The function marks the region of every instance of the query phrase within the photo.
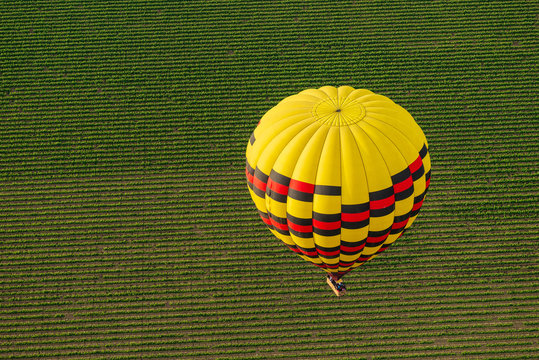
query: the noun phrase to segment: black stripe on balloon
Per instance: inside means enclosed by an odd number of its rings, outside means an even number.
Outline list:
[[[411,173],[409,169],[410,168],[405,168],[404,170],[396,174],[391,177],[393,185],[394,186],[407,180],[411,177]],[[413,181],[410,181],[410,185],[409,187],[405,189],[395,193],[395,201],[403,200],[409,197],[413,194]]]
[[[371,209],[370,212],[370,216],[373,217],[381,217],[392,213],[395,209],[395,205],[393,202],[391,205],[381,209]]]
[[[258,211],[259,215],[263,218],[265,219],[269,219],[269,218],[268,214],[259,210]]]
[[[319,254],[319,256],[329,259],[339,258],[339,254],[340,248],[339,246],[331,248],[328,248],[320,246],[316,244],[315,245],[316,249]],[[336,254],[329,254],[329,255],[321,253],[321,252],[325,252],[330,253],[336,252]]]
[[[326,268],[331,269],[338,269],[339,265],[338,263],[336,264],[326,264]]]
[[[369,225],[369,220],[368,218],[366,219],[361,221],[351,222],[341,221],[341,228],[348,229],[359,229]]]
[[[272,199],[279,202],[284,203],[286,203],[286,195],[281,194],[276,191],[273,191],[273,190],[270,185],[266,186],[266,195]],[[273,174],[273,169],[271,173],[270,172],[270,177],[271,181],[275,182],[271,176],[272,172]]]
[[[367,239],[363,239],[363,240],[352,242],[345,241],[341,241],[340,245],[343,246],[354,248],[363,246],[365,244],[366,240]]]
[[[312,225],[312,218],[299,218],[291,215],[287,212],[287,221],[290,233],[298,237],[305,238],[313,238]],[[312,231],[299,231],[295,226],[307,226]]]
[[[339,258],[340,254],[336,254],[326,255],[319,253],[318,255],[319,257],[323,257],[325,259],[332,259]]]
[[[379,237],[384,236],[388,234],[391,228],[392,227],[388,227],[388,228],[383,230],[373,231],[369,230],[368,233],[368,237]]]
[[[407,213],[402,215],[395,216],[394,219],[394,223],[397,223],[402,222],[408,220],[410,216],[410,212]]]
[[[391,179],[393,184],[397,184],[402,182],[408,179],[411,175],[409,168],[405,168],[404,170],[392,176],[391,175]]]
[[[328,252],[335,252],[340,250],[340,246],[332,247],[324,247],[317,244],[315,244],[316,249],[321,251]]]
[[[394,195],[394,191],[393,186],[392,186],[385,189],[369,193],[369,197],[370,201],[373,201],[382,200]]]
[[[254,132],[253,132],[250,137],[250,144],[253,145],[256,140],[254,134]]]
[[[422,194],[414,198],[414,204],[416,204],[422,201],[423,201],[424,198],[426,194],[426,189]]]
[[[413,174],[412,172],[412,177],[413,181],[415,181],[420,178],[420,177],[424,175],[424,167],[422,163],[421,165]]]
[[[267,183],[269,176],[265,174],[257,167],[254,171],[254,175],[257,179],[265,184],[267,184]],[[266,194],[265,192],[266,191],[259,188],[255,185],[253,188],[253,192],[258,196],[264,199]],[[254,180],[253,183],[254,185]]]
[[[267,183],[269,176],[265,174],[257,167],[254,172],[254,176],[262,182],[265,183]]]
[[[391,227],[387,229],[380,231],[369,231],[368,237],[379,237],[383,238],[375,242],[369,241],[368,240],[365,246],[368,247],[375,247],[380,245],[384,243],[390,233],[391,229]]]
[[[274,230],[279,233],[283,235],[285,235],[290,236],[290,235],[289,231],[281,229],[277,227],[273,226],[273,230]]]
[[[312,219],[310,218],[300,218],[290,215],[292,214],[287,213],[287,218],[291,223],[302,226],[307,226],[312,225]]]
[[[370,204],[371,203],[367,202],[365,203],[350,205],[341,205],[341,211],[344,213],[351,213],[349,214],[361,213],[369,210],[370,208]]]
[[[395,193],[395,201],[398,201],[406,199],[413,195],[414,192],[413,185],[408,188],[399,192]]]
[[[265,220],[264,223],[269,229],[274,229],[274,228],[270,221],[268,213],[263,212],[259,210],[258,211],[259,215]]]
[[[290,188],[288,194],[288,195],[290,198],[306,202],[312,202],[313,200],[313,194],[300,191]]]
[[[421,195],[414,198],[414,205],[420,203],[424,198],[426,194],[428,189],[425,189],[425,190]],[[419,212],[421,208],[421,207],[411,212],[410,217],[412,217],[416,216]]]
[[[428,150],[426,144],[424,144],[422,148],[419,152],[419,154],[422,159],[425,158],[428,152]]]
[[[316,212],[312,212],[312,219],[323,222],[334,222],[341,221],[341,215],[340,213],[336,214],[324,214]]]
[[[431,170],[429,170],[425,175],[425,179],[426,181],[430,179],[431,175]]]
[[[272,180],[273,181],[277,183],[288,187],[290,183],[290,178],[283,175],[279,173],[272,169],[270,173],[270,177]]]
[[[420,211],[420,208],[411,212],[411,217],[413,217],[417,215]]]
[[[294,235],[300,238],[313,238],[313,233],[311,232],[300,232],[295,230],[290,227],[289,228],[289,232]]]
[[[356,251],[352,251],[342,250],[339,252],[344,255],[351,256],[357,255],[364,249],[362,248]]]
[[[414,206],[415,208],[417,204],[420,204],[424,197],[426,193],[426,191],[421,195],[419,196],[414,199]],[[410,217],[412,217],[416,216],[419,212],[421,208],[421,206],[420,206],[416,209],[411,211]]]
[[[313,226],[313,232],[319,235],[324,236],[328,236],[326,237],[340,235],[341,233],[341,229],[339,228],[331,230],[320,229]]]
[[[358,257],[359,258],[355,261],[358,262],[365,262],[369,260],[374,254],[369,254],[371,255],[365,255]]]
[[[285,218],[279,217],[271,213],[269,213],[269,217],[275,222],[281,224],[287,224],[287,219]]]
[[[247,159],[246,161],[246,167],[250,175],[254,175],[255,170],[251,167]]]
[[[282,203],[286,203],[287,199],[287,196],[274,191],[273,192],[269,186],[266,189],[266,193],[270,198],[274,200]]]
[[[293,245],[285,244],[287,247],[296,253],[302,254],[300,250],[298,249],[296,245]]]
[[[287,225],[287,219],[285,218],[279,217],[274,214],[270,212],[266,213],[270,219],[275,223],[285,225]],[[289,231],[284,229],[280,229],[279,227],[272,224],[272,228],[280,234],[290,236],[290,235]],[[288,229],[288,225],[287,228]]]
[[[318,255],[315,248],[304,248],[296,244],[296,247],[303,252],[302,253],[302,254],[310,258],[317,258],[318,256]],[[314,254],[312,255],[308,255],[309,253]]]
[[[246,160],[246,169],[247,173],[251,176],[253,176],[254,172],[254,170]],[[250,180],[248,175],[246,175],[246,177],[247,183],[249,188],[254,191],[254,185],[252,181]]]
[[[341,241],[341,253],[345,255],[356,255],[362,251],[367,239],[363,239],[363,240],[355,242],[353,242]],[[357,248],[357,250],[353,251],[347,250],[342,247],[353,248]]]
[[[339,186],[318,185],[317,185],[315,185],[314,192],[316,194],[323,195],[340,196],[341,194],[341,187]]]
[[[371,203],[367,202],[365,203],[349,205],[344,205],[346,204],[341,205],[341,209],[342,213],[349,214],[360,214],[369,211],[370,204]],[[369,224],[369,216],[366,219],[358,221],[341,221],[341,228],[352,229],[357,229],[365,227]]]
[[[391,229],[390,234],[397,234],[401,232],[405,228],[405,224],[404,226],[402,226],[398,228],[393,229],[393,228]]]
[[[255,194],[260,197],[264,199],[265,197],[265,192],[258,188],[259,187],[253,186],[252,189]]]

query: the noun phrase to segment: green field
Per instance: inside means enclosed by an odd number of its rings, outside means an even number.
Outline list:
[[[538,203],[539,179],[538,45],[539,4],[533,1],[261,1],[103,2],[18,0],[0,3],[0,359],[419,359],[539,359]],[[337,299],[326,284],[323,272],[289,251],[262,223],[248,194],[244,173],[246,144],[260,117],[280,100],[303,89],[347,85],[386,95],[411,113],[428,137],[432,162],[432,180],[423,209],[411,229],[385,253],[346,276],[348,295]]]

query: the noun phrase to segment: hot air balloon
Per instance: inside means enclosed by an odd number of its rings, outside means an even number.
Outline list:
[[[346,290],[342,280],[344,274],[372,259],[385,250],[411,226],[418,214],[430,183],[431,166],[427,140],[422,130],[408,112],[388,98],[364,89],[355,89],[349,86],[334,87],[326,86],[317,89],[309,89],[283,99],[263,116],[248,141],[246,153],[246,173],[248,189],[260,216],[271,232],[296,254],[327,272],[327,282],[337,295],[342,295]]]

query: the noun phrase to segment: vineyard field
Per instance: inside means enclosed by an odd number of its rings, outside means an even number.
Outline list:
[[[0,6],[0,359],[450,359],[539,359],[539,114],[537,105],[538,5],[532,1],[219,1],[106,1],[1,1]],[[427,136],[432,164],[431,185],[420,213],[413,225],[389,250],[346,275],[347,295],[337,298],[326,284],[324,272],[295,255],[267,230],[250,198],[245,177],[245,151],[249,137],[264,113],[286,96],[326,85],[364,88],[389,97],[412,114]]]

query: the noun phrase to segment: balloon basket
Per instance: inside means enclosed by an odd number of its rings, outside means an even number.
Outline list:
[[[340,279],[336,281],[328,274],[326,279],[329,286],[338,297],[342,296],[346,294],[346,288],[342,280],[343,279]]]

